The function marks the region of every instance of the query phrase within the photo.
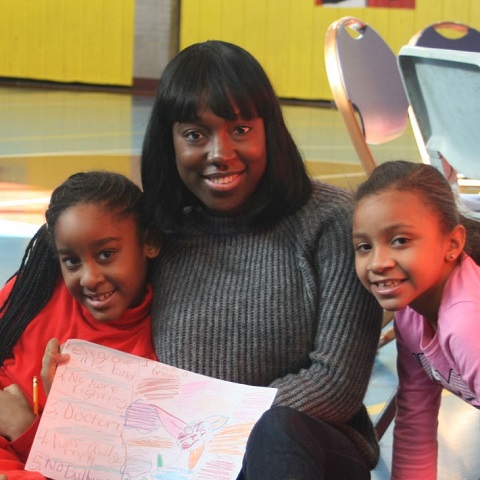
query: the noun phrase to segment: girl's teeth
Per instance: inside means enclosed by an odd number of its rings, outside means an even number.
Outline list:
[[[91,298],[92,300],[97,301],[103,301],[110,297],[113,293],[114,292],[107,292],[109,293],[102,294],[98,296],[92,297]]]
[[[399,281],[387,281],[385,282],[380,282],[379,281],[378,286],[383,287],[387,287],[397,285],[401,282]]]

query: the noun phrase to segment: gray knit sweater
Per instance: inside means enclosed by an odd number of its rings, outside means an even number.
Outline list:
[[[156,351],[161,361],[174,366],[225,380],[254,385],[279,388],[275,405],[286,405],[323,419],[345,432],[356,443],[371,468],[377,463],[379,451],[372,425],[363,404],[380,333],[381,311],[375,300],[362,287],[355,275],[351,230],[351,197],[341,189],[314,181],[312,196],[302,208],[271,228],[252,232],[242,218],[217,217],[193,210],[185,213],[185,228],[182,234],[167,236],[154,277],[153,335]]]

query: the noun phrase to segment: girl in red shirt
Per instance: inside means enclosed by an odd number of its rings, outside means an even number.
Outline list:
[[[34,377],[40,378],[46,344],[50,341],[50,352],[69,338],[80,338],[148,358],[157,359],[151,341],[149,313],[152,293],[147,281],[150,260],[159,254],[159,244],[149,227],[150,223],[143,201],[143,194],[137,185],[122,175],[104,170],[74,174],[53,191],[46,215],[46,221],[29,243],[18,271],[0,291],[0,478],[7,473],[8,480],[45,478],[41,475],[23,470],[46,399],[45,393],[41,387],[38,392],[38,415],[34,414],[32,383]]]

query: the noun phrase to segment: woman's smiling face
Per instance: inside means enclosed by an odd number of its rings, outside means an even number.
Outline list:
[[[188,189],[212,212],[219,215],[235,215],[249,212],[256,207],[254,192],[264,174],[267,162],[267,155],[264,123],[262,118],[226,120],[217,116],[207,107],[203,106],[198,113],[198,119],[173,125],[173,140],[176,158],[176,164],[180,177]]]

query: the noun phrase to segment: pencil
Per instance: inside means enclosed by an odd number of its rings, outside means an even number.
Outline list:
[[[33,379],[33,412],[36,416],[38,413],[38,381],[37,376],[34,376]]]

